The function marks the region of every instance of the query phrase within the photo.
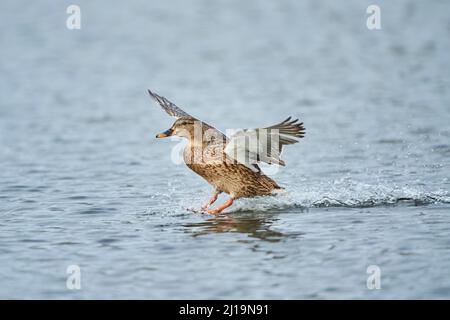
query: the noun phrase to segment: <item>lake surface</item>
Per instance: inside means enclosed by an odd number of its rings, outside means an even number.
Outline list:
[[[0,12],[0,298],[86,299],[129,298],[191,298],[195,299],[256,298],[359,298],[450,298],[450,1],[376,1],[381,8],[381,30],[367,30],[366,23],[368,1],[280,1],[263,4],[259,1],[178,1],[165,2],[129,1],[112,6],[106,1],[76,1],[81,9],[81,30],[66,29],[66,4],[52,1],[1,1]],[[178,141],[154,139],[155,134],[169,128],[173,120],[148,98],[147,88],[154,90],[218,129],[259,127],[274,124],[291,115],[302,118],[307,134],[299,144],[286,147],[283,157],[287,165],[272,176],[287,192],[274,197],[236,201],[223,218],[193,213],[186,209],[200,206],[211,195],[211,187],[182,164],[172,163],[171,154]],[[81,267],[81,290],[69,290],[66,286],[69,265]],[[368,266],[377,266],[381,272],[379,291],[367,289]]]

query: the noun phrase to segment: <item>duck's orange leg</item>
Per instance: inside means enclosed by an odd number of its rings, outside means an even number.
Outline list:
[[[227,208],[233,204],[233,199],[231,198],[229,198],[226,202],[218,207],[218,208],[206,211],[208,212],[208,213],[217,215],[218,214],[222,212],[223,210]]]
[[[207,203],[202,206],[202,210],[204,210],[208,209],[210,205],[214,203],[217,199],[219,194],[221,193],[219,192],[215,192],[211,198],[208,202],[209,203]]]

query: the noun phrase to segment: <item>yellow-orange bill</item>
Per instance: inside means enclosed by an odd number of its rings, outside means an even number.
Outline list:
[[[160,133],[156,135],[156,138],[164,138],[172,135],[173,131],[173,129],[169,129],[164,132]]]
[[[163,138],[168,137],[168,135],[164,133],[160,133],[156,135],[156,138]]]

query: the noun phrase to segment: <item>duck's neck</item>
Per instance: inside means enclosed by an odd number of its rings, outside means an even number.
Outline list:
[[[188,143],[184,150],[184,158],[186,163],[203,163],[203,152],[208,145],[208,141],[205,138],[205,133],[210,127],[206,124],[203,123],[201,129],[194,130],[190,133],[190,137],[188,139]]]

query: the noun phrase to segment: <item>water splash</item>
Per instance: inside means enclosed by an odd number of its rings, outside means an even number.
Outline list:
[[[249,211],[258,211],[287,210],[297,208],[339,207],[362,208],[381,206],[411,205],[418,206],[439,203],[450,203],[450,194],[449,190],[439,189],[431,191],[423,186],[400,186],[385,184],[370,184],[346,180],[338,180],[327,183],[320,183],[316,185],[292,188],[288,186],[284,192],[272,197],[261,197],[250,199],[240,199],[230,212]]]

